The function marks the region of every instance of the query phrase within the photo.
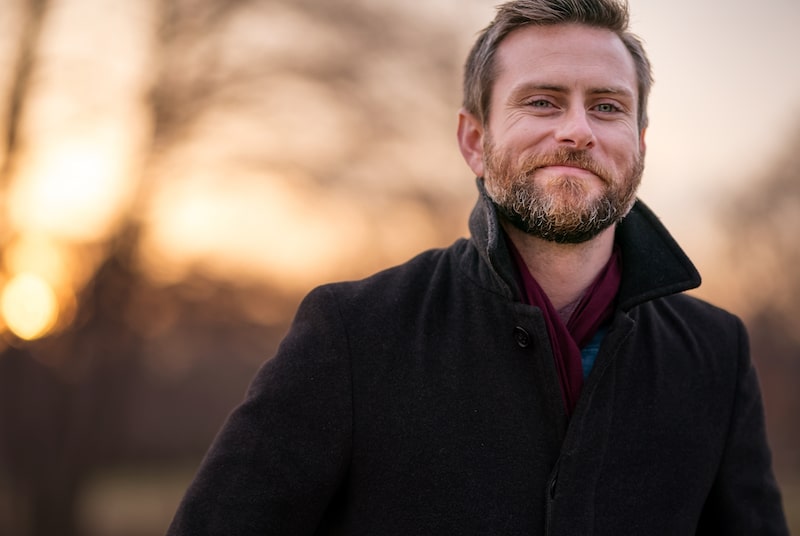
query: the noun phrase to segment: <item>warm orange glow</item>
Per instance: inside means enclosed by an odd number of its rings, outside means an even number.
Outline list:
[[[248,273],[262,277],[278,279],[290,286],[305,287],[320,277],[320,273],[345,259],[350,260],[363,252],[369,226],[352,201],[329,192],[321,192],[297,177],[253,177],[250,181],[240,176],[236,181],[216,182],[199,178],[175,183],[162,189],[154,204],[143,259],[150,273],[158,279],[168,281],[180,278],[183,270],[193,265],[202,265],[214,273],[227,275]]]
[[[25,274],[28,279],[32,277],[43,282],[55,295],[57,316],[54,324],[48,326],[47,333],[69,326],[73,319],[77,308],[76,293],[84,286],[96,267],[97,263],[97,252],[91,248],[76,248],[74,244],[64,243],[42,234],[26,233],[17,236],[7,245],[3,255],[2,269],[4,274]],[[1,325],[3,314],[0,314]]]
[[[19,337],[26,340],[32,340],[43,336],[54,326],[58,316],[58,301],[55,293],[51,286],[42,278],[34,274],[26,273],[15,276],[7,283],[0,296],[0,310],[8,328]]]
[[[14,241],[6,247],[4,254],[4,262],[7,272],[12,274],[29,273],[37,275],[57,287],[69,286],[73,270],[69,263],[70,251],[45,235],[28,233],[16,237]]]
[[[54,147],[42,148],[39,154],[32,156],[21,177],[12,187],[10,208],[12,222],[19,229],[33,230],[76,241],[93,241],[105,238],[109,233],[127,199],[129,185],[121,170],[121,153],[112,140],[86,140],[65,141]]]

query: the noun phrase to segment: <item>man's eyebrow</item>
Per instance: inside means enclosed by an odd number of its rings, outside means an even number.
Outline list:
[[[560,93],[567,93],[569,89],[565,86],[550,84],[544,84],[529,82],[524,82],[515,87],[512,92],[513,95],[517,95],[521,93],[525,93],[533,91],[548,91]]]
[[[557,93],[568,93],[570,89],[563,85],[542,83],[526,82],[528,83],[522,83],[513,89],[511,95],[516,96],[533,91],[547,91]],[[590,89],[589,93],[593,95],[616,95],[633,99],[634,95],[633,91],[625,87],[619,86],[605,86]]]
[[[617,95],[633,99],[634,98],[634,94],[630,89],[622,87],[610,87],[605,87],[593,88],[590,92],[590,94],[595,95]]]

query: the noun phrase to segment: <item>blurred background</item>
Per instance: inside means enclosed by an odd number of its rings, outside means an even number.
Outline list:
[[[458,153],[455,136],[462,63],[477,32],[493,17],[494,0],[173,0],[2,0],[0,27],[0,534],[12,536],[147,536],[163,534],[200,458],[260,364],[272,355],[304,293],[329,280],[358,278],[466,234],[466,219],[475,197],[473,179]],[[695,294],[735,311],[746,320],[763,389],[775,466],[794,531],[800,534],[800,274],[800,65],[800,1],[764,0],[756,7],[744,0],[631,0],[633,29],[643,37],[656,70],[642,199],[655,209],[700,268],[706,282]]]

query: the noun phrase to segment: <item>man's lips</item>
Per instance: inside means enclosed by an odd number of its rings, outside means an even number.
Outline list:
[[[544,166],[539,169],[552,173],[567,175],[596,177],[596,174],[584,168],[578,166],[566,164],[559,165]]]

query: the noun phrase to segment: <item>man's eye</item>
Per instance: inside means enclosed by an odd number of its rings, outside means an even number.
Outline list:
[[[605,113],[609,113],[616,112],[620,111],[620,108],[613,104],[609,103],[601,103],[595,107],[597,111]]]
[[[529,102],[529,106],[531,106],[537,108],[544,108],[551,107],[552,105],[548,100],[542,99],[537,99]]]

